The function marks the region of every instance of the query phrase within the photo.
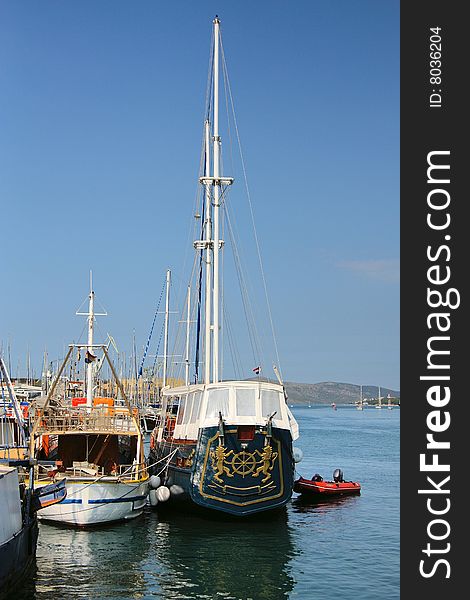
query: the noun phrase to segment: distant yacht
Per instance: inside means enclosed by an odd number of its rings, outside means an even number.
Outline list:
[[[382,404],[381,389],[379,385],[378,390],[378,404],[374,407],[377,409],[382,409]]]
[[[390,410],[394,408],[393,404],[391,402],[391,397],[389,392],[387,396],[388,401],[387,408]]]
[[[358,402],[356,402],[356,409],[359,410],[363,410],[364,406],[362,390],[362,384],[360,387],[360,398]]]

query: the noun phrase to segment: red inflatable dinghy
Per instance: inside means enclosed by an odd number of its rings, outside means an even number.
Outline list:
[[[298,493],[304,494],[310,496],[326,497],[359,494],[361,490],[361,486],[358,482],[344,481],[341,469],[336,469],[333,475],[333,481],[324,481],[320,475],[316,474],[309,480],[302,477],[294,482],[293,490]]]

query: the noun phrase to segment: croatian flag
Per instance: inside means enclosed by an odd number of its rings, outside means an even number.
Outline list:
[[[253,371],[255,374],[259,374],[261,370],[261,368],[262,367],[258,366],[254,368],[253,367]]]

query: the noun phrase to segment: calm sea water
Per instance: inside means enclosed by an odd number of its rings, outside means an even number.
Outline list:
[[[297,466],[299,474],[308,477],[317,472],[329,479],[336,467],[342,468],[346,480],[360,481],[363,487],[362,495],[318,504],[302,504],[296,496],[282,514],[249,522],[213,520],[171,512],[163,515],[149,509],[140,519],[91,531],[82,531],[41,524],[37,555],[37,573],[25,586],[25,593],[14,597],[50,600],[66,598],[123,598],[275,600],[279,598],[320,599],[354,598],[361,600],[392,600],[399,597],[399,430],[400,410],[374,409],[356,410],[352,407],[293,408],[301,429],[301,437],[296,444],[303,450],[304,458]]]

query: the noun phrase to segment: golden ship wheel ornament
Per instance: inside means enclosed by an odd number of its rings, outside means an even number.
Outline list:
[[[247,452],[245,449],[235,454],[233,450],[228,451],[223,445],[219,445],[209,453],[214,471],[214,478],[218,483],[223,483],[222,475],[232,478],[237,474],[243,478],[249,475],[252,477],[257,477],[261,474],[265,475],[261,482],[265,483],[272,477],[271,473],[274,467],[275,460],[277,459],[278,453],[273,451],[271,446],[267,444],[261,453],[258,449],[253,452]]]
[[[232,468],[232,472],[241,475],[243,478],[253,472],[257,464],[255,453],[249,453],[244,450],[234,455],[231,461]]]

